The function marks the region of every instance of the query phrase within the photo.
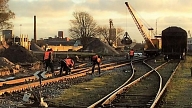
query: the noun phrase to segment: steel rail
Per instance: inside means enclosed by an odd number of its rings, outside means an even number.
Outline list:
[[[135,73],[134,68],[133,70],[132,61],[131,64],[132,73],[130,77],[126,82],[116,89],[109,94],[104,97],[93,104],[88,107],[89,108],[93,108],[98,107],[99,102],[100,103],[110,96],[121,88],[123,88],[121,87],[125,85],[129,82],[130,82],[133,77]]]
[[[72,72],[72,74],[60,77],[52,78],[53,79],[48,79],[48,78],[42,81],[42,85],[47,84],[52,82],[56,82],[60,80],[71,78],[76,78],[78,77],[88,75],[86,74],[90,72],[92,67],[87,67],[89,68],[82,68],[82,70],[76,73],[77,72]],[[28,88],[28,85],[30,84],[31,87],[35,87],[39,86],[39,82],[30,82],[32,83],[26,84],[24,84],[13,87],[11,87],[0,90],[0,95],[4,94],[6,92],[10,93],[11,92],[23,90]],[[126,60],[124,61],[122,61],[118,63],[114,63],[104,64],[104,67],[100,69],[102,70],[103,70],[103,71],[112,69],[123,66],[130,64],[126,62],[128,61]],[[53,75],[51,74],[49,74],[48,77]]]
[[[127,65],[127,64],[131,65],[132,73],[129,79],[119,87],[104,97],[96,102],[89,106],[88,108],[94,108],[99,106],[100,103],[102,105],[103,102],[113,94],[123,87],[124,86],[128,84],[133,78],[135,73],[135,68],[134,70],[133,63],[134,63],[138,62],[144,59],[147,60],[144,58],[142,59],[136,59],[133,61],[128,62],[130,63],[124,64]]]
[[[165,90],[171,81],[171,80],[173,77],[173,76],[178,68],[178,67],[180,63],[179,61],[178,63],[174,70],[173,71],[173,72],[168,80],[165,85],[156,97],[152,104],[150,108],[155,108],[155,107],[157,104],[159,100],[162,96],[165,91]]]
[[[153,70],[156,70],[161,67],[165,65],[166,64],[168,63],[167,62],[163,63],[163,64],[159,66],[154,69],[153,69],[142,76],[130,83],[125,86],[124,86],[113,94],[107,99],[102,103],[103,108],[106,104],[107,105],[111,104],[111,103],[117,96],[117,94],[119,94],[123,93],[125,89],[130,87],[134,85],[141,80],[149,75],[153,72],[155,71]]]
[[[26,77],[25,77],[17,79],[8,80],[3,82],[0,82],[0,87],[4,85],[12,85],[26,82],[27,81],[33,81],[38,79],[34,76],[28,76]],[[115,62],[112,62],[114,63],[103,64],[102,63],[101,68],[106,67],[111,65],[115,65],[119,63]],[[73,73],[86,69],[87,68],[77,68],[75,69],[74,69],[70,72]],[[85,65],[87,65],[87,63],[84,63],[79,65],[76,67],[81,67]],[[47,76],[48,78],[53,76],[51,75],[53,74],[46,74],[46,78]],[[58,74],[60,72],[58,71],[54,71],[54,73]],[[92,66],[87,66],[88,68]],[[120,61],[123,62],[125,61]]]

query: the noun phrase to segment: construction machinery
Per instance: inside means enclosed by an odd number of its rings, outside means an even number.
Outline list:
[[[156,38],[157,39],[151,39],[151,37],[148,31],[147,33],[146,30],[141,22],[142,21],[139,21],[138,17],[135,15],[133,10],[129,4],[127,3],[129,2],[125,2],[126,5],[135,23],[137,27],[144,39],[146,43],[144,50],[144,54],[147,56],[152,56],[161,54],[160,53],[160,49],[161,45],[159,44],[161,44],[160,40]],[[152,31],[153,30],[152,28],[148,28],[148,30]]]
[[[121,41],[122,44],[126,45],[130,45],[132,42],[132,40],[128,34],[128,32],[125,32],[123,39]]]

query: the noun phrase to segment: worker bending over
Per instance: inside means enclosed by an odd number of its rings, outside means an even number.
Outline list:
[[[75,64],[73,59],[72,59],[68,57],[65,59],[60,61],[60,74],[61,76],[64,70],[66,75],[70,74],[72,66],[73,67],[74,67],[74,63]]]
[[[98,68],[99,76],[100,74],[100,69],[101,59],[102,57],[97,55],[93,55],[95,56],[92,56],[91,60],[92,64],[92,74],[94,74],[95,65],[97,64]]]

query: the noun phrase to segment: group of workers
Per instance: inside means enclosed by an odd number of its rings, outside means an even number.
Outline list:
[[[66,75],[70,74],[72,68],[74,67],[75,63],[73,59],[68,56],[64,59],[60,60],[60,76],[64,75],[63,74],[63,72],[64,70]],[[53,51],[52,49],[48,49],[44,54],[43,61],[44,59],[45,67],[45,71],[47,71],[48,67],[51,69],[51,72],[54,77],[55,75],[54,71],[53,58]],[[93,56],[89,59],[91,59],[92,69],[92,74],[94,74],[95,66],[96,64],[98,68],[99,77],[101,73],[100,72],[100,67],[102,56],[96,55]],[[130,60],[132,61],[134,56],[134,51],[132,48],[129,53]]]
[[[62,76],[63,74],[63,72],[64,70],[66,75],[70,74],[72,68],[74,67],[75,63],[73,59],[68,56],[64,59],[60,60],[60,74],[58,75]],[[51,48],[49,49],[46,51],[45,51],[44,55],[43,60],[45,64],[45,71],[47,71],[49,67],[51,70],[51,72],[54,77],[55,75],[54,71],[53,58],[53,51]],[[96,64],[98,67],[98,72],[100,76],[100,69],[101,59],[102,57],[98,55],[95,55],[91,57],[92,70],[92,74],[94,74],[95,66]]]
[[[47,50],[44,54],[43,61],[44,59],[45,67],[45,71],[49,70],[47,69],[50,68],[51,70],[51,72],[54,77],[55,75],[54,71],[53,58],[53,51],[51,48]],[[73,59],[72,59],[67,56],[66,58],[60,61],[60,74],[61,76],[64,70],[66,73],[66,74],[70,74],[71,70],[75,63]]]

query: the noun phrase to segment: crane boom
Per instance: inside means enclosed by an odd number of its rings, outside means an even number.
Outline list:
[[[135,23],[138,29],[142,35],[144,39],[145,40],[148,47],[149,48],[155,48],[155,46],[150,38],[149,34],[145,32],[145,31],[142,24],[141,23],[135,15],[134,16],[133,10],[129,4],[127,3],[129,2],[125,2],[126,5]]]

